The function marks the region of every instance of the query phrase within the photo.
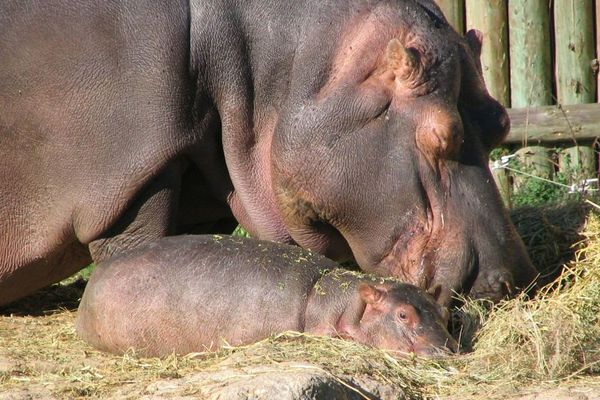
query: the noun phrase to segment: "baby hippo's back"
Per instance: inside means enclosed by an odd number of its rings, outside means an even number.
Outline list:
[[[324,257],[293,246],[236,237],[214,235],[167,237],[100,264],[96,267],[87,286],[78,311],[77,330],[80,336],[98,348],[119,354],[134,346],[139,354],[151,356],[214,350],[226,343],[233,345],[250,343],[287,330],[304,331],[304,318],[308,296],[323,270],[335,268],[336,264]]]

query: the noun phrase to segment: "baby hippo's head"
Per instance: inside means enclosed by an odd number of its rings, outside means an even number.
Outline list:
[[[412,285],[400,283],[373,284],[369,282],[361,282],[358,287],[360,297],[364,303],[364,311],[358,327],[357,340],[376,347],[406,353],[414,353],[420,356],[437,356],[458,352],[458,345],[447,329],[447,313],[424,291]]]

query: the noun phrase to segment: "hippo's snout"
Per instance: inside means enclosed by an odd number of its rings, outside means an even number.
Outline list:
[[[437,349],[442,351],[445,354],[458,354],[460,349],[459,350],[459,345],[457,341],[448,333],[445,339],[442,347],[438,347]]]
[[[416,339],[413,346],[413,350],[416,355],[424,357],[441,357],[459,353],[459,344],[450,334],[442,323],[438,323],[436,329],[424,333]]]
[[[489,269],[480,271],[478,278],[471,290],[471,297],[478,298],[488,299],[495,302],[514,295],[516,291],[514,280],[512,274],[509,270],[497,268],[499,269]]]
[[[449,356],[458,353],[457,346],[453,348],[453,345],[449,344],[447,346],[439,347],[429,347],[421,349],[415,348],[414,353],[420,357],[429,358],[439,358]]]

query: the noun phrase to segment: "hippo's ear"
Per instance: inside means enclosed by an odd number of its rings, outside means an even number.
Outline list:
[[[417,50],[413,48],[406,48],[398,39],[394,38],[389,41],[385,53],[385,59],[386,65],[389,70],[393,71],[397,78],[402,79],[409,79],[419,68],[419,54]]]
[[[471,49],[478,59],[481,55],[482,46],[483,38],[483,33],[479,30],[475,29],[471,29],[466,33],[465,37],[468,44]]]
[[[432,287],[428,288],[426,292],[432,297],[435,302],[437,302],[439,299],[442,292],[442,286],[438,284]]]
[[[358,288],[361,299],[366,303],[371,305],[379,303],[387,296],[387,292],[384,288],[376,287],[367,283],[361,283]]]

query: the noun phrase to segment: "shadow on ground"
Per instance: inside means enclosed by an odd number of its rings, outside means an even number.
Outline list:
[[[21,316],[40,316],[52,314],[58,311],[65,310],[73,311],[77,309],[80,300],[86,285],[87,281],[80,277],[79,278],[56,284],[40,290],[24,298],[4,306],[0,307],[0,316],[6,316],[10,315]]]

